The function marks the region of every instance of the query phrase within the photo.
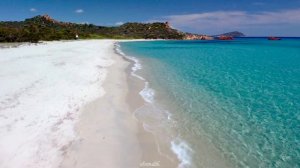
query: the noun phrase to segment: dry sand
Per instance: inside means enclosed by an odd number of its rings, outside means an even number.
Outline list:
[[[128,86],[127,86],[125,69],[129,63],[122,60],[122,58],[114,54],[113,55],[114,64],[108,68],[108,74],[103,86],[106,93],[104,96],[87,105],[82,111],[77,124],[76,129],[78,133],[78,140],[74,141],[67,151],[65,159],[61,167],[85,168],[102,167],[136,167],[139,163],[141,153],[139,143],[136,137],[138,131],[137,127],[137,123],[126,102],[126,96],[128,92]]]

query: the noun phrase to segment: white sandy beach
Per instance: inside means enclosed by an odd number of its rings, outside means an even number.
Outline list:
[[[0,168],[7,168],[55,168],[59,167],[68,168],[82,168],[105,167],[109,168],[120,167],[142,167],[155,161],[163,167],[175,167],[177,163],[160,156],[153,135],[143,130],[142,124],[134,117],[133,110],[144,102],[137,96],[140,90],[128,86],[128,73],[125,72],[130,63],[114,52],[114,46],[115,40],[85,40],[83,41],[51,42],[46,42],[36,45],[24,45],[14,48],[0,48],[0,155]]]
[[[0,49],[0,148],[0,167],[10,168],[15,167],[58,167],[63,158],[64,150],[77,138],[74,128],[74,124],[78,119],[80,112],[85,105],[103,96],[105,92],[101,86],[107,75],[107,67],[112,65],[115,61],[111,58],[113,41],[92,41],[60,42],[47,42],[43,44],[35,45],[25,45],[17,48],[5,49]]]

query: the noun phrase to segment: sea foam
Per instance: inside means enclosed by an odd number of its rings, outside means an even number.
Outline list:
[[[191,155],[193,151],[192,150],[186,142],[178,138],[177,138],[171,142],[171,148],[173,152],[177,155],[177,157],[180,161],[179,168],[186,168],[190,167],[192,162],[190,161],[192,160]]]
[[[145,86],[141,92],[140,90],[140,94],[146,102],[151,103],[155,102],[154,101],[154,97],[155,93],[153,89],[149,87],[149,82],[145,82]]]
[[[120,45],[116,43],[115,45],[115,49],[116,53],[120,55],[133,62],[134,62],[134,64],[131,69],[132,69],[131,74],[132,76],[136,77],[141,80],[145,80],[144,78],[136,74],[136,71],[140,70],[141,68],[142,70],[142,66],[138,59],[132,56],[127,56],[129,55],[124,54],[120,47],[121,47]]]

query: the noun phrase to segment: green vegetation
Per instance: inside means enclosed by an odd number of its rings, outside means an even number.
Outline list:
[[[169,27],[168,23],[127,23],[123,25],[116,27],[108,27],[98,26],[91,24],[79,24],[64,22],[60,22],[55,20],[51,18],[47,15],[41,16],[40,15],[35,17],[18,22],[0,22],[0,42],[37,42],[41,40],[47,41],[56,40],[67,40],[76,39],[76,35],[78,35],[80,39],[102,39],[106,38],[117,39],[184,39],[185,34]]]

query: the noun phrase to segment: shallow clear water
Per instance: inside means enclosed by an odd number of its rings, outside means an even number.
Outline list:
[[[168,41],[134,42],[121,43],[121,48],[125,54],[136,57],[141,63],[143,68],[139,73],[149,82],[149,86],[155,90],[155,99],[169,111],[177,132],[177,140],[186,142],[188,148],[177,142],[177,147],[182,150],[189,149],[184,153],[188,158],[182,159],[192,162],[185,167],[201,167],[209,165],[205,161],[209,162],[214,152],[203,151],[212,149],[220,154],[220,158],[226,160],[235,167],[300,167],[300,39],[284,39],[280,41],[270,41],[263,39],[239,39],[232,41]],[[203,143],[211,147],[204,147]]]

